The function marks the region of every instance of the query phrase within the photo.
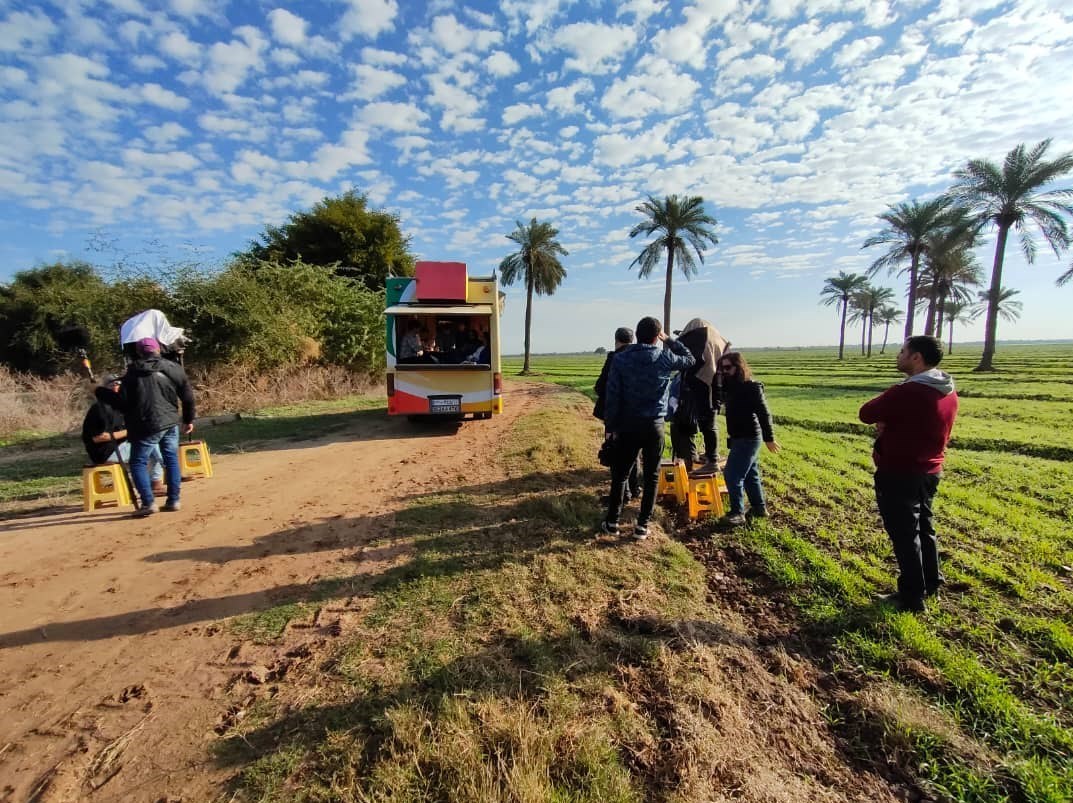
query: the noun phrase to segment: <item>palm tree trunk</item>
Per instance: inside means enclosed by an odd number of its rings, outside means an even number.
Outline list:
[[[867,323],[867,316],[862,314],[862,327],[861,350],[861,355],[865,356],[866,335]]]
[[[867,356],[871,358],[872,354],[873,331],[874,327],[873,310],[869,310],[869,313],[867,317],[868,327],[868,345]]]
[[[880,354],[884,354],[885,350],[888,340],[890,324],[888,320],[885,326],[885,330],[883,342]]]
[[[948,325],[949,329],[948,342],[948,346],[947,353],[952,355],[952,338],[954,322],[954,316],[951,316]]]
[[[941,341],[942,332],[944,320],[944,310],[946,303],[947,292],[944,290],[940,292],[937,304],[937,312],[936,321],[934,329],[934,336]]]
[[[674,253],[672,248],[668,247],[666,275],[666,284],[664,306],[664,318],[663,323],[664,331],[667,335],[671,335],[671,307],[672,287],[673,269]]]
[[[845,332],[848,304],[848,296],[843,296],[842,303],[843,309],[841,319],[839,350],[839,361],[843,360],[844,356]]]
[[[936,331],[939,331],[936,326],[937,304],[936,291],[933,290],[929,298],[928,306],[925,325],[925,334],[932,337]]]
[[[1001,287],[1001,276],[1004,259],[1004,252],[1009,230],[1011,224],[1000,224],[996,246],[991,283],[989,294],[986,319],[984,348],[980,362],[974,371],[991,371],[996,345],[999,294]]]
[[[531,321],[531,316],[534,280],[531,267],[527,267],[526,277],[527,281],[527,294],[525,320],[524,355],[524,360],[522,374],[529,374],[530,370]]]
[[[919,261],[919,250],[913,250],[910,272],[910,278],[908,291],[906,319],[904,339],[908,339],[912,334],[914,322],[914,316],[916,300],[916,291]]]

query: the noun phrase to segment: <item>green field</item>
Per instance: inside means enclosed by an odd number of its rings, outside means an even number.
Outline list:
[[[747,354],[759,380],[765,383],[783,453],[763,456],[764,481],[775,516],[767,523],[729,534],[710,526],[688,536],[742,549],[763,566],[771,592],[791,599],[805,646],[833,671],[862,672],[867,678],[888,680],[925,705],[935,722],[894,706],[885,722],[873,723],[882,737],[869,748],[878,752],[906,751],[933,793],[956,801],[1073,801],[1073,426],[1073,346],[1005,346],[999,352],[998,373],[972,374],[979,352],[953,353],[941,366],[954,375],[963,401],[937,503],[937,526],[948,589],[925,615],[892,614],[874,606],[873,595],[893,589],[894,562],[873,503],[869,430],[857,421],[858,406],[897,380],[892,351],[867,359],[852,355],[840,364],[831,350],[760,350]],[[590,395],[603,356],[534,357],[534,380],[557,382]],[[830,716],[849,728],[859,717],[852,704],[831,707]],[[503,371],[516,374],[521,360],[510,359]]]

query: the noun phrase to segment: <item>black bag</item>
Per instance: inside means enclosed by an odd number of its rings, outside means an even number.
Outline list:
[[[612,467],[615,457],[617,440],[608,438],[603,441],[598,452],[598,459],[601,465],[608,467]]]

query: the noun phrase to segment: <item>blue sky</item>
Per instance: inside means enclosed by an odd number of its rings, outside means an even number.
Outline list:
[[[708,317],[739,347],[836,342],[836,311],[816,303],[824,278],[841,270],[862,272],[876,255],[859,249],[888,204],[937,193],[968,158],[1000,159],[1015,144],[1053,138],[1052,154],[1073,150],[1073,15],[1067,0],[892,2],[877,0],[703,0],[699,2],[520,0],[483,3],[352,0],[312,3],[109,0],[27,4],[0,2],[0,282],[20,269],[62,258],[155,265],[189,260],[216,265],[264,228],[326,196],[357,187],[376,205],[397,213],[420,258],[466,261],[472,273],[487,273],[509,250],[514,222],[536,216],[559,227],[569,276],[555,296],[534,303],[534,351],[587,350],[609,343],[614,328],[650,314],[662,317],[663,275],[640,282],[628,266],[645,242],[627,238],[645,194],[700,194],[721,238],[691,283],[676,275],[672,322]],[[1011,243],[1004,284],[1022,289],[1023,321],[999,326],[1000,338],[1069,338],[1073,286],[1056,290],[1054,280],[1071,262],[1042,249],[1030,268]],[[521,350],[524,295],[510,287],[504,330],[507,350]],[[982,321],[955,334],[955,339],[981,339]],[[994,234],[978,253],[989,275]],[[882,275],[878,282],[905,292],[900,278]]]

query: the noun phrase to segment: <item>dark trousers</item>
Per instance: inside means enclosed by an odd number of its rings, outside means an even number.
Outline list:
[[[703,438],[705,458],[708,462],[715,463],[718,455],[718,437],[715,423],[716,419],[716,410],[709,408],[708,410],[698,413],[698,427]]]
[[[662,420],[657,420],[640,430],[618,433],[614,460],[611,467],[612,481],[608,508],[605,520],[609,523],[617,525],[622,506],[624,488],[631,470],[635,468],[639,452],[642,465],[642,496],[637,524],[646,527],[654,508],[659,468],[664,446],[664,429]]]
[[[933,502],[940,479],[940,474],[898,473],[878,470],[875,474],[875,491],[880,514],[889,537],[899,566],[898,591],[904,601],[911,602],[922,600],[926,593],[933,593],[944,582],[939,567],[936,535],[933,525]]]

